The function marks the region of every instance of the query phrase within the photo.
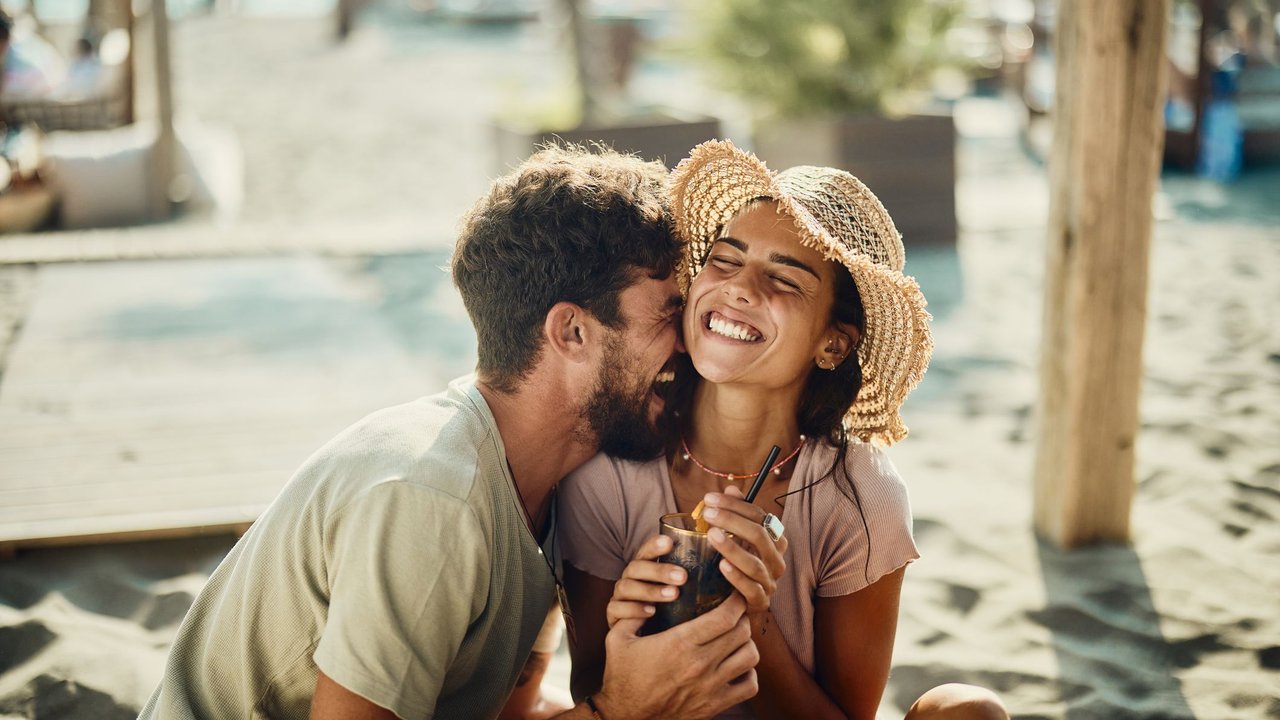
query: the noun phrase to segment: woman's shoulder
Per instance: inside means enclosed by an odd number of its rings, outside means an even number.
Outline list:
[[[905,483],[896,467],[885,450],[872,444],[851,439],[847,444],[843,464],[846,475],[860,491],[865,488],[871,491],[880,489],[889,490],[900,489],[905,492]],[[810,460],[818,477],[826,475],[833,469],[840,449],[828,442],[818,442],[815,447]]]
[[[650,480],[661,480],[662,458],[645,461],[622,460],[600,452],[573,471],[560,483],[564,490],[575,493],[598,494],[602,492],[610,492],[621,496]]]
[[[842,472],[831,472],[840,450],[825,443],[814,458],[819,464],[813,471],[820,480],[813,486],[812,509],[812,542],[818,580],[817,594],[823,596],[843,595],[859,590],[890,571],[919,557],[912,536],[912,515],[906,486],[884,449],[867,443],[851,441],[846,448]]]
[[[821,443],[811,460],[814,464],[810,477],[817,481],[813,486],[814,523],[820,527],[828,525],[843,526],[850,516],[850,510],[864,519],[870,531],[908,527],[913,523],[908,488],[884,449],[865,443],[851,440],[845,453],[843,472],[831,472],[840,450],[827,443]]]
[[[635,462],[616,459],[600,453],[589,460],[564,479],[557,492],[563,513],[558,524],[558,532],[563,545],[564,557],[578,568],[598,577],[613,580],[620,576],[622,568],[635,553],[643,539],[657,530],[658,518],[664,512],[665,496],[661,483],[663,479],[661,460]]]

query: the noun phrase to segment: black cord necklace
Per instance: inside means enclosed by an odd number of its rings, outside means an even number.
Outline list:
[[[511,472],[512,486],[515,490],[522,517],[525,521],[531,535],[535,541],[539,555],[547,566],[555,587],[556,598],[562,613],[571,641],[576,642],[575,627],[565,587],[557,567],[560,563],[559,554],[559,541],[557,529],[558,501],[557,487],[552,488],[549,501],[547,532],[550,537],[549,552],[544,552],[533,518],[528,509],[527,504],[519,487],[515,482],[513,473]]]

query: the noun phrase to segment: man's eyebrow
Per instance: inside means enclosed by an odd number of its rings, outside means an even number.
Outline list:
[[[812,275],[818,280],[822,279],[818,272],[812,267],[796,258],[776,252],[770,255],[770,261],[802,270]],[[716,242],[722,242],[731,246],[745,253],[748,249],[748,245],[744,242],[736,238],[729,236],[723,236],[716,239]]]

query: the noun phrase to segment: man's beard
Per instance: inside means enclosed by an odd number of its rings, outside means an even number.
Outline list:
[[[606,340],[606,360],[597,376],[596,385],[583,413],[603,452],[618,459],[641,461],[650,460],[662,453],[664,445],[662,436],[651,422],[649,416],[651,384],[629,387],[628,379],[634,381],[634,377],[628,370],[626,349],[618,335]]]

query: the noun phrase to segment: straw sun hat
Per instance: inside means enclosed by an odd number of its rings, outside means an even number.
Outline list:
[[[926,302],[915,279],[904,275],[904,251],[900,236],[885,208],[866,186],[849,173],[831,168],[800,166],[775,174],[758,158],[726,141],[709,141],[695,147],[671,174],[670,201],[677,236],[686,244],[679,272],[679,283],[686,293],[695,275],[701,270],[722,226],[749,202],[758,198],[772,198],[794,220],[803,243],[848,268],[856,284],[865,309],[865,328],[857,352],[864,382],[844,421],[850,436],[890,446],[907,435],[907,428],[898,411],[909,392],[919,383],[927,367],[933,347]]]

